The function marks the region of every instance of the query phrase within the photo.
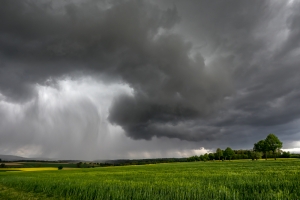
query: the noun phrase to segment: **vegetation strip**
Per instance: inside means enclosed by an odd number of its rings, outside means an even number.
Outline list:
[[[180,163],[149,165],[144,165],[139,167],[131,166],[69,170],[44,171],[20,173],[0,173],[0,184],[4,185],[9,188],[13,188],[17,191],[25,191],[31,194],[44,195],[48,197],[59,197],[63,199],[78,199],[82,200],[97,199],[161,199],[242,199],[300,199],[300,159],[279,159],[275,160],[262,160],[254,161],[248,160],[219,162],[219,161]]]

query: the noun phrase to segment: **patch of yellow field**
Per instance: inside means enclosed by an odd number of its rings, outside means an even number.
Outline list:
[[[8,171],[12,170],[10,171],[43,171],[54,170],[58,170],[57,168],[53,167],[40,167],[38,168],[1,168],[0,170]]]
[[[51,171],[58,170],[58,168],[56,167],[39,167],[35,168],[0,168],[0,170],[7,171],[7,172],[12,171],[12,172],[19,171],[27,172],[28,170],[28,172],[33,171]],[[77,170],[77,168],[64,168],[61,170]]]
[[[22,171],[42,171],[55,170],[59,170],[55,167],[41,167],[37,168],[15,168]]]

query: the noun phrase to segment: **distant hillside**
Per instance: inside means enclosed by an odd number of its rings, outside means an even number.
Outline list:
[[[55,161],[58,159],[42,158],[28,158],[19,156],[11,155],[1,155],[0,153],[0,159],[3,161],[18,161],[22,160],[35,161]]]
[[[0,159],[3,161],[9,161],[24,160],[30,160],[30,158],[26,158],[18,156],[10,155],[0,155]]]

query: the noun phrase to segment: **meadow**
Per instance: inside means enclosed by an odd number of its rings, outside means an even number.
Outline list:
[[[150,199],[230,199],[260,199],[264,200],[271,199],[300,199],[300,159],[280,159],[276,161],[272,160],[261,160],[257,161],[245,160],[218,162],[220,161],[160,164],[132,166],[94,168],[84,169],[62,170],[42,168],[38,171],[10,171],[6,168],[6,172],[0,173],[0,199],[78,199],[82,200],[87,199]]]

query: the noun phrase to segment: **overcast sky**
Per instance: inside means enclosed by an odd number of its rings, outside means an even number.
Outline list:
[[[254,143],[273,132],[283,143],[283,148],[292,151],[300,150],[300,1],[262,0],[235,0],[171,1],[67,0],[63,1],[15,0],[1,0],[0,5],[0,154],[11,154],[28,157],[43,157],[63,159],[110,159],[133,158],[185,157],[229,146],[234,149],[252,149]]]

